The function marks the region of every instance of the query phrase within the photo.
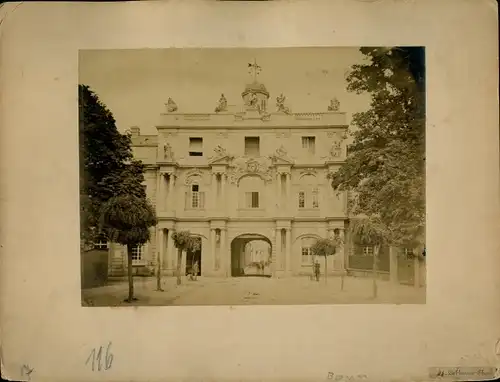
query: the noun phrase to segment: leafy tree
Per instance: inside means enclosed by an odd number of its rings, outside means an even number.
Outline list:
[[[386,241],[388,235],[386,226],[378,216],[359,216],[361,217],[354,218],[350,220],[349,229],[349,233],[353,238],[353,243],[365,246],[373,246],[373,261],[372,265],[373,287],[373,298],[376,298],[378,294],[377,281],[377,277],[380,246]]]
[[[137,197],[133,192],[129,194],[122,194],[112,197],[102,205],[100,227],[112,241],[127,246],[128,271],[129,291],[127,302],[131,302],[135,300],[132,267],[132,248],[142,245],[149,241],[150,237],[150,227],[155,226],[157,222],[154,208],[145,197]],[[125,182],[132,184],[138,179],[126,179],[127,174],[131,174],[126,169],[123,173]]]
[[[350,198],[350,214],[354,216],[361,214],[378,217],[381,223],[386,226],[385,233],[393,244],[415,245],[424,241],[425,221],[425,87],[424,48],[413,47],[374,48],[360,48],[368,60],[366,64],[354,65],[347,78],[348,90],[359,93],[366,92],[371,93],[371,105],[368,111],[357,113],[353,116],[353,144],[349,146],[349,153],[343,166],[331,178],[333,187],[340,191],[348,191]]]
[[[191,235],[189,231],[175,231],[172,235],[172,239],[176,248],[178,249],[177,268],[176,272],[177,274],[177,285],[181,285],[181,274],[182,256],[182,252],[190,250],[193,251],[199,250],[201,247],[200,238]]]
[[[133,159],[130,136],[122,134],[118,131],[114,117],[107,107],[99,100],[98,96],[85,85],[79,85],[79,104],[80,170],[81,228],[81,238],[84,243],[92,243],[97,235],[104,233],[109,240],[127,246],[129,290],[128,302],[133,301],[132,248],[142,245],[150,239],[150,227],[156,225],[156,217],[154,209],[146,197],[144,183],[144,164]]]
[[[327,238],[322,238],[317,240],[311,248],[311,251],[314,257],[318,256],[319,257],[324,257],[325,271],[325,284],[327,281],[327,257],[336,254],[337,243],[335,240]]]
[[[98,96],[86,85],[79,85],[79,136],[80,154],[81,240],[88,244],[93,242],[98,232],[99,221],[102,205],[113,196],[123,193],[124,189],[128,188],[128,193],[133,192],[139,197],[143,197],[143,191],[137,187],[131,187],[127,182],[135,182],[134,177],[130,175],[142,176],[143,168],[141,163],[133,160],[130,135],[121,134],[117,129],[115,120],[109,109],[100,101]],[[124,171],[128,172],[127,176],[123,176]]]

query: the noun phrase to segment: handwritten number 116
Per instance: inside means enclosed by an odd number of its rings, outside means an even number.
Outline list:
[[[88,365],[91,361],[91,370],[94,371],[97,369],[97,371],[101,371],[102,369],[107,370],[111,368],[113,360],[113,355],[110,350],[111,346],[111,342],[109,342],[106,348],[104,358],[103,360],[103,346],[100,346],[96,352],[96,348],[92,349],[91,353],[87,359],[85,364]],[[102,364],[104,360],[104,365]]]

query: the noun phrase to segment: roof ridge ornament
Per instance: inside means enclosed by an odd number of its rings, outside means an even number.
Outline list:
[[[256,82],[257,82],[257,77],[260,73],[262,69],[262,67],[258,65],[256,60],[255,57],[253,63],[248,63],[249,73],[249,74],[253,74],[253,81]]]

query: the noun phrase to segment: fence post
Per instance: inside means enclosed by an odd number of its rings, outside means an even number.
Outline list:
[[[414,258],[413,257],[414,267],[414,287],[416,288],[420,288],[420,262],[418,254],[418,251]]]
[[[398,258],[396,249],[392,246],[389,246],[389,252],[390,270],[389,268],[390,274],[390,279],[391,283],[395,284],[399,284],[398,269]]]

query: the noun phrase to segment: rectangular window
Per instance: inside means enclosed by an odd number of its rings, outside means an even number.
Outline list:
[[[190,137],[189,140],[189,156],[203,156],[203,139],[199,137]]]
[[[298,197],[299,208],[305,208],[305,193],[304,191],[300,191]]]
[[[143,257],[143,247],[141,246],[134,246],[132,249],[132,261],[141,261]]]
[[[258,137],[245,137],[245,145],[244,154],[247,156],[251,156],[255,157],[260,156],[260,138]]]
[[[364,248],[363,246],[363,255],[368,256],[373,256],[373,247],[369,246],[365,246]]]
[[[245,204],[246,208],[259,208],[259,193],[257,192],[246,192],[245,195]]]
[[[199,208],[199,198],[200,200],[199,191],[199,185],[192,185],[191,196],[191,201],[192,199],[191,206],[193,208]]]
[[[301,262],[305,265],[312,264],[312,255],[311,248],[309,247],[302,247],[302,251]]]
[[[185,209],[204,209],[205,201],[205,194],[204,192],[200,192],[200,188],[199,185],[195,184],[191,185],[191,189],[190,191],[185,193]]]
[[[315,137],[313,136],[305,136],[303,137],[302,138],[302,148],[306,150],[310,154],[314,154],[315,152]]]
[[[316,187],[312,192],[312,208],[319,208],[319,191]]]

